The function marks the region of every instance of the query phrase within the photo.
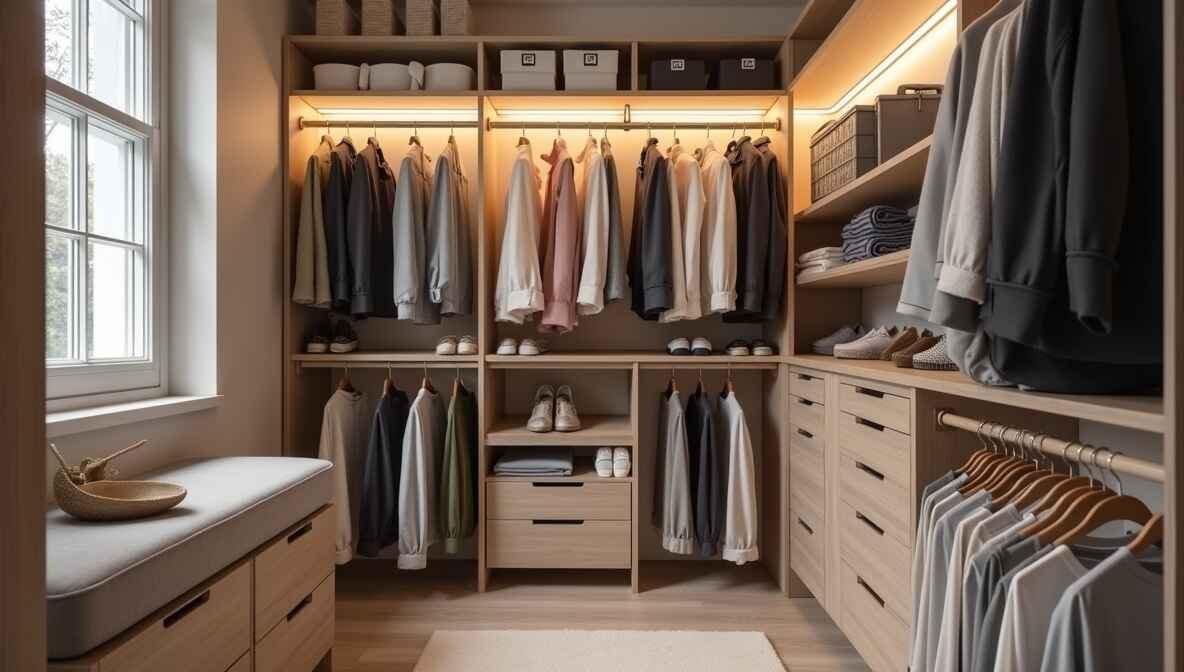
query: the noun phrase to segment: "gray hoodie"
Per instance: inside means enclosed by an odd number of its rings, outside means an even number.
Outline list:
[[[657,477],[654,498],[652,524],[661,531],[663,548],[673,554],[688,555],[693,554],[695,546],[687,436],[684,414],[679,395],[676,390],[662,396],[659,412],[659,428],[661,435],[659,439],[655,469]]]

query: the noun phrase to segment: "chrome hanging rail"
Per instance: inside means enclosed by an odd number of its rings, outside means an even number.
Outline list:
[[[354,128],[361,130],[379,128],[414,129],[434,128],[439,129],[478,128],[480,123],[475,120],[465,120],[451,121],[431,120],[351,119],[338,119],[330,120],[306,118],[302,116],[298,118],[298,127],[301,131],[306,128],[335,128],[339,129]]]
[[[666,121],[649,121],[643,122],[621,121],[504,121],[486,120],[486,130],[504,129],[539,130],[584,130],[599,131],[603,130],[644,131],[654,129],[699,130],[714,130],[719,131],[734,128],[744,128],[755,131],[759,129],[780,131],[782,127],[781,118],[776,118],[763,122],[749,120],[743,121],[717,120],[708,122]]]
[[[1034,447],[1051,456],[1091,466],[1102,465],[1109,470],[1160,483],[1165,483],[1165,470],[1162,465],[1144,460],[1128,457],[1118,452],[1103,448],[1098,448],[1074,441],[1068,441],[1010,426],[961,416],[947,410],[937,410],[936,421],[939,428],[946,427],[958,429],[1005,441],[1028,448]]]

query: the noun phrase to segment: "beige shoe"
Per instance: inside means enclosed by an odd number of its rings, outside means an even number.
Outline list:
[[[539,387],[536,392],[534,405],[531,416],[527,423],[527,429],[533,432],[544,433],[552,431],[554,427],[555,392],[553,387],[549,385],[544,385]]]
[[[629,476],[631,469],[631,457],[629,449],[625,447],[617,447],[613,449],[613,476],[617,478],[623,478]]]
[[[581,424],[575,407],[571,386],[563,385],[558,388],[556,395],[554,426],[555,430],[562,432],[570,432],[580,430]]]

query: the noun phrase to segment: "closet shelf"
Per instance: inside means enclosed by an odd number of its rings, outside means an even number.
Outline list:
[[[492,428],[486,435],[486,445],[491,446],[633,446],[634,442],[632,425],[630,417],[626,415],[581,415],[580,418],[583,428],[574,432],[557,432],[537,433],[529,431],[526,427],[528,415],[515,415],[498,418],[493,424]]]
[[[932,142],[930,135],[881,164],[857,179],[796,213],[793,220],[798,224],[834,223],[844,224],[865,208],[874,205],[892,205],[905,208],[914,206],[918,202]]]
[[[796,281],[799,287],[816,288],[865,288],[893,284],[902,282],[910,253],[908,249],[877,257],[852,263],[830,270],[812,274]]]
[[[636,363],[647,369],[660,369],[674,367],[686,369],[703,368],[725,368],[729,366],[735,369],[775,369],[781,361],[781,356],[738,356],[722,355],[700,356],[673,356],[663,352],[643,351],[599,351],[591,352],[551,353],[535,356],[507,355],[488,355],[484,358],[490,368],[499,369],[568,367],[573,368],[630,368]]]
[[[597,474],[592,459],[577,457],[573,464],[573,472],[571,476],[501,476],[491,473],[486,478],[486,483],[509,482],[585,482],[608,483],[633,483],[633,476],[623,477],[602,477]]]
[[[291,360],[302,365],[319,364],[360,365],[364,364],[375,365],[383,365],[391,363],[404,365],[426,363],[433,368],[448,368],[458,366],[462,368],[475,368],[481,358],[477,355],[439,355],[432,351],[355,351],[348,353],[332,353],[318,354],[298,353],[291,355]]]
[[[1038,409],[1044,412],[1162,434],[1165,425],[1163,398],[1155,396],[1123,395],[1080,395],[1027,392],[1014,388],[991,387],[979,384],[957,371],[930,371],[895,367],[893,363],[876,360],[846,360],[823,355],[804,354],[787,357],[788,364],[839,374],[854,376],[961,397],[1029,409]]]

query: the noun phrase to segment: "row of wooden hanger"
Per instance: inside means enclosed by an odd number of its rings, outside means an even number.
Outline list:
[[[721,396],[727,396],[735,393],[732,368],[729,365],[723,389],[721,391]],[[675,375],[676,367],[671,367],[669,380],[664,395],[669,396],[673,393],[678,392],[678,387]],[[702,393],[704,389],[703,374],[703,368],[698,368],[698,382],[696,391]]]
[[[959,491],[965,496],[984,491],[991,495],[993,511],[1012,503],[1020,510],[1030,510],[1037,515],[1037,520],[1020,531],[1022,538],[1039,538],[1042,544],[1066,545],[1077,542],[1104,524],[1125,521],[1143,526],[1128,546],[1132,553],[1138,553],[1153,544],[1161,544],[1163,537],[1163,514],[1153,514],[1141,500],[1124,493],[1121,480],[1112,467],[1116,452],[1075,442],[1067,443],[1060,456],[1066,467],[1064,474],[1055,470],[1053,462],[1041,448],[1046,435],[996,425],[984,432],[985,422],[981,422],[976,433],[983,447],[971,455],[959,470],[969,478]],[[1088,470],[1089,476],[1073,476],[1068,454],[1075,448],[1073,460]],[[1107,470],[1113,478],[1117,492],[1109,487],[1104,476]],[[1018,432],[1018,438],[1008,439],[1004,436],[1009,430]],[[1099,459],[1099,453],[1109,454],[1104,463]],[[1094,467],[1104,475],[1094,479]]]
[[[350,367],[345,365],[341,379],[338,383],[337,389],[350,393],[357,393],[350,377]],[[388,374],[383,383],[383,395],[392,394],[398,390],[397,385],[394,380],[393,372],[394,366],[388,362],[387,367]],[[431,379],[429,368],[425,362],[423,366],[423,375],[420,387],[433,394],[437,392]],[[457,367],[452,388],[452,396],[458,394],[463,384],[459,367]]]

